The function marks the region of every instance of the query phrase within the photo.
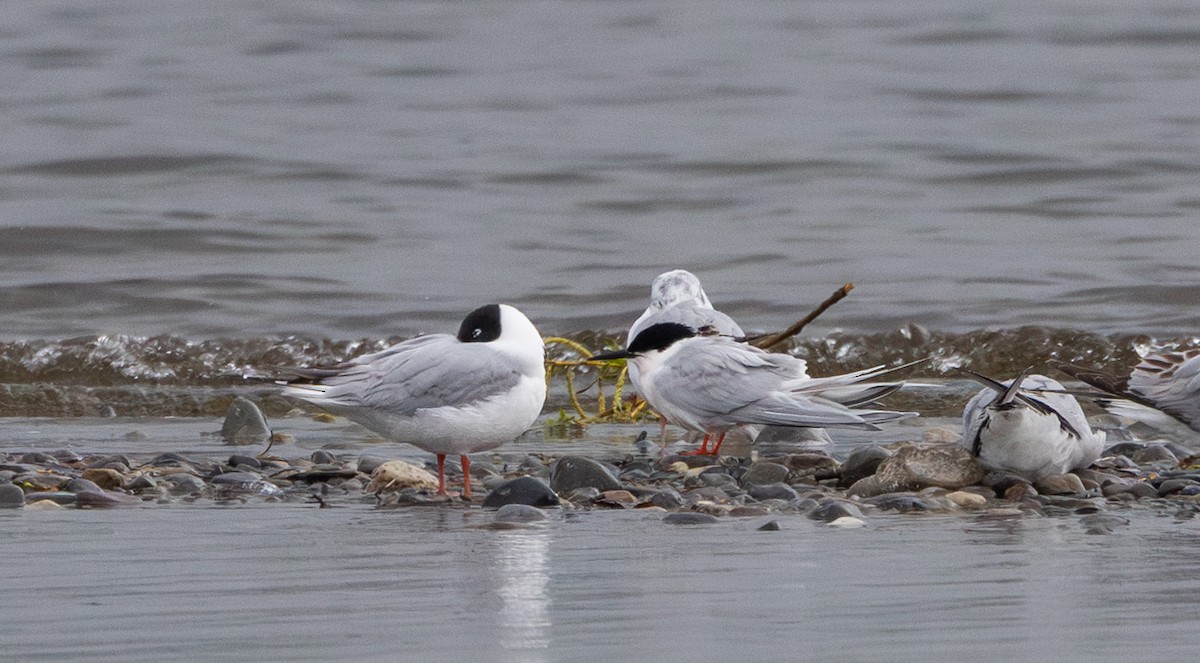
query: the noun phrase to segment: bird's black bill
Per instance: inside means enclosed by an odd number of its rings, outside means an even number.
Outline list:
[[[619,359],[628,359],[636,355],[628,353],[628,350],[623,349],[619,350],[599,353],[595,354],[588,358],[589,361],[605,361]]]

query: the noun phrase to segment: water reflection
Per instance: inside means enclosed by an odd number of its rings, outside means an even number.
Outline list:
[[[495,594],[501,602],[498,620],[501,647],[508,655],[503,660],[526,661],[543,660],[541,654],[550,646],[549,629],[551,622],[549,615],[550,600],[546,590],[549,580],[548,553],[551,535],[550,530],[521,530],[500,533],[494,540],[495,555],[492,567]]]

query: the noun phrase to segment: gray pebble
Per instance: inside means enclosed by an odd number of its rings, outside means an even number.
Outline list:
[[[197,493],[203,491],[206,487],[205,482],[200,478],[190,474],[182,474],[165,475],[162,479],[170,484],[169,491],[172,495],[185,495]]]
[[[1136,498],[1151,497],[1158,497],[1158,492],[1151,484],[1144,482],[1131,479],[1117,479],[1109,481],[1102,485],[1101,489],[1102,493],[1105,497],[1110,497],[1118,495],[1130,495]]]
[[[228,459],[227,464],[232,467],[244,467],[258,469],[262,467],[262,462],[256,457],[240,454],[234,454]]]
[[[374,471],[376,469],[385,462],[388,460],[386,459],[374,456],[364,456],[359,457],[357,465],[358,472],[370,476]]]
[[[741,478],[742,485],[747,486],[772,484],[785,482],[790,472],[787,467],[778,463],[764,461],[760,461],[752,464]]]
[[[79,477],[75,477],[66,482],[63,486],[63,489],[69,492],[78,493],[87,491],[96,492],[105,492],[100,486],[89,480]]]
[[[862,519],[863,515],[857,506],[851,503],[836,499],[829,498],[820,501],[816,507],[807,513],[808,518],[825,522],[831,522],[841,517],[848,516]]]
[[[850,454],[840,468],[841,473],[838,485],[844,488],[848,488],[861,479],[874,475],[880,463],[893,455],[890,450],[874,445],[857,447]]]
[[[25,496],[24,492],[20,487],[10,483],[0,485],[0,508],[19,508],[25,505]]]
[[[325,465],[335,465],[339,462],[336,456],[332,453],[326,450],[317,450],[311,454],[310,459],[314,464]]]
[[[677,512],[668,514],[663,518],[662,522],[666,524],[679,525],[702,525],[718,523],[719,521],[716,517],[709,514],[693,512]]]
[[[751,485],[747,492],[750,496],[757,500],[761,501],[771,499],[783,500],[785,502],[799,499],[799,494],[795,489],[783,482],[759,485]]]
[[[601,492],[609,490],[615,490],[623,487],[614,475],[606,466],[592,459],[581,456],[563,456],[554,463],[550,472],[550,487],[558,494],[568,494],[579,488],[592,487]]]
[[[53,492],[38,492],[26,494],[26,503],[32,503],[43,500],[48,500],[61,505],[66,505],[75,504],[77,494],[59,491]]]
[[[75,506],[79,508],[110,508],[124,506],[131,506],[141,504],[141,500],[134,496],[108,491],[81,491],[76,494]]]
[[[555,506],[559,504],[558,496],[545,481],[538,478],[525,476],[513,479],[502,484],[488,494],[483,503],[483,507],[494,508],[502,508],[509,505],[526,505],[535,507],[544,506]]]
[[[495,516],[495,522],[518,523],[526,523],[542,521],[547,519],[546,513],[537,507],[525,504],[514,504],[507,504],[499,508]]]
[[[1151,445],[1137,451],[1130,457],[1133,461],[1139,465],[1156,463],[1170,463],[1172,466],[1178,463],[1178,457],[1163,445]]]

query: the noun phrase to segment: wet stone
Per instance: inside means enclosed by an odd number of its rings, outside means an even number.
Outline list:
[[[41,452],[30,452],[22,455],[18,458],[18,463],[40,465],[48,465],[57,464],[58,460],[54,456]]]
[[[1082,495],[1086,493],[1085,487],[1079,477],[1074,474],[1068,473],[1069,474],[1055,475],[1043,478],[1034,484],[1040,494],[1047,495]]]
[[[138,497],[108,491],[93,491],[87,490],[76,493],[75,506],[79,508],[109,508],[138,505],[142,503]]]
[[[5,508],[19,508],[25,506],[25,493],[20,487],[7,482],[6,484],[0,484],[0,509]]]
[[[537,507],[548,506],[555,506],[559,504],[559,498],[546,482],[538,478],[525,476],[513,479],[502,484],[490,492],[483,502],[483,506],[489,508],[496,508],[508,505],[525,505]]]
[[[357,463],[357,468],[358,472],[369,476],[381,465],[387,461],[387,459],[373,456],[360,456]]]
[[[703,486],[722,488],[737,488],[737,480],[722,471],[714,471],[712,472],[704,472],[699,475],[698,479]]]
[[[987,505],[987,497],[975,492],[964,491],[960,490],[949,493],[945,496],[959,507],[967,509],[981,508]]]
[[[120,472],[112,469],[104,468],[89,468],[81,473],[81,478],[91,481],[96,485],[105,490],[110,490],[123,487],[124,480]]]
[[[622,487],[619,481],[607,467],[592,459],[582,456],[563,456],[553,464],[550,474],[550,485],[556,494],[568,494],[580,488],[594,488],[598,491],[615,490]]]
[[[87,491],[98,492],[103,493],[104,489],[94,482],[90,480],[80,477],[75,477],[66,482],[62,487],[65,491],[76,493]]]
[[[205,482],[200,478],[190,474],[181,473],[177,474],[168,475],[162,478],[169,484],[168,491],[173,495],[187,495],[197,493],[203,491],[206,487]]]
[[[255,469],[260,469],[262,466],[262,461],[255,457],[241,454],[234,454],[229,457],[226,464],[232,467],[243,467]]]
[[[590,486],[585,486],[573,490],[566,495],[565,499],[570,502],[576,504],[590,504],[600,497],[600,492],[597,488]]]
[[[743,505],[732,508],[727,515],[731,517],[743,518],[746,517],[761,517],[767,515],[770,511],[768,507],[760,504],[761,505]]]
[[[930,447],[910,446],[901,447],[894,456],[883,461],[879,466],[875,476],[882,485],[891,486],[893,490],[919,490],[926,487],[935,486],[950,489],[956,489],[979,482],[983,477],[984,471],[978,460],[966,449],[958,445],[946,445]]]
[[[335,465],[340,462],[334,454],[326,450],[317,450],[311,454],[310,459],[314,464],[323,465]]]
[[[157,489],[158,485],[154,478],[147,474],[143,474],[129,480],[124,487],[129,491],[139,492]]]
[[[896,511],[902,513],[931,511],[936,506],[918,495],[910,493],[893,493],[865,499],[864,503],[872,505],[884,511]]]
[[[777,463],[766,461],[760,461],[752,464],[742,477],[742,484],[746,486],[772,484],[785,482],[790,472],[787,466]]]
[[[76,500],[76,494],[67,492],[57,491],[51,492],[31,492],[26,495],[26,502],[29,504],[40,501],[51,501],[61,505],[67,505],[74,504]]]
[[[662,522],[666,524],[677,525],[704,525],[718,523],[719,519],[711,514],[692,512],[678,512],[669,514],[663,518]]]
[[[1102,494],[1106,497],[1111,497],[1119,495],[1129,495],[1135,498],[1158,497],[1158,490],[1150,484],[1139,480],[1118,478],[1107,482],[1101,486]]]
[[[667,510],[672,510],[680,508],[686,503],[683,498],[675,489],[665,489],[656,492],[649,497],[648,501],[651,505],[663,508]]]
[[[1129,458],[1139,465],[1159,463],[1168,463],[1174,466],[1178,461],[1177,456],[1164,446],[1160,445],[1151,445],[1137,451]]]
[[[514,503],[501,506],[497,511],[494,519],[496,522],[515,523],[530,523],[543,521],[547,519],[547,513],[536,507],[531,505]]]
[[[781,531],[781,526],[777,520],[770,520],[757,528],[756,531]]]
[[[838,485],[844,488],[848,488],[861,479],[874,475],[880,463],[893,455],[891,451],[882,447],[871,445],[859,447],[853,450],[840,467],[840,477]]]
[[[262,412],[255,403],[244,397],[238,396],[233,399],[227,411],[221,430],[221,436],[228,444],[257,444],[264,443],[271,438],[271,431]]]
[[[753,485],[748,489],[747,493],[753,498],[760,501],[771,499],[776,499],[786,501],[799,500],[799,494],[795,489],[785,483],[780,482],[776,483],[757,485]]]
[[[835,459],[823,453],[811,452],[789,454],[782,463],[791,471],[801,475],[810,475],[820,479],[839,477],[840,469],[840,463]]]
[[[1038,492],[1034,486],[1026,482],[1021,482],[1010,485],[1003,493],[1003,499],[1010,501],[1023,501],[1033,499],[1038,496]]]
[[[847,517],[862,518],[863,515],[857,506],[851,503],[836,499],[828,498],[820,501],[816,507],[807,513],[809,518],[825,522],[832,522],[837,519],[843,517]]]

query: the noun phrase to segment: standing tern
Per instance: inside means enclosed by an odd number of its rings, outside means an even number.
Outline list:
[[[516,438],[532,425],[542,410],[546,396],[543,339],[533,324],[516,308],[501,303],[479,307],[465,317],[456,335],[436,334],[421,336],[330,368],[288,369],[289,382],[282,394],[309,402],[396,442],[408,443],[437,455],[439,495],[446,495],[444,465],[446,454],[459,454],[463,472],[463,498],[471,498],[469,453],[494,449]]]
[[[733,428],[746,429],[752,437],[761,426],[832,427],[878,430],[875,425],[916,415],[891,411],[851,409],[827,394],[854,405],[873,399],[868,396],[898,388],[901,384],[859,385],[863,381],[891,371],[881,367],[825,378],[808,377],[805,362],[790,355],[771,353],[720,335],[706,337],[688,325],[675,322],[661,322],[650,325],[636,334],[626,349],[594,355],[592,360],[626,359],[641,375],[641,395],[670,422],[705,435],[704,450],[711,435],[719,436],[711,454],[717,454],[726,433]]]

